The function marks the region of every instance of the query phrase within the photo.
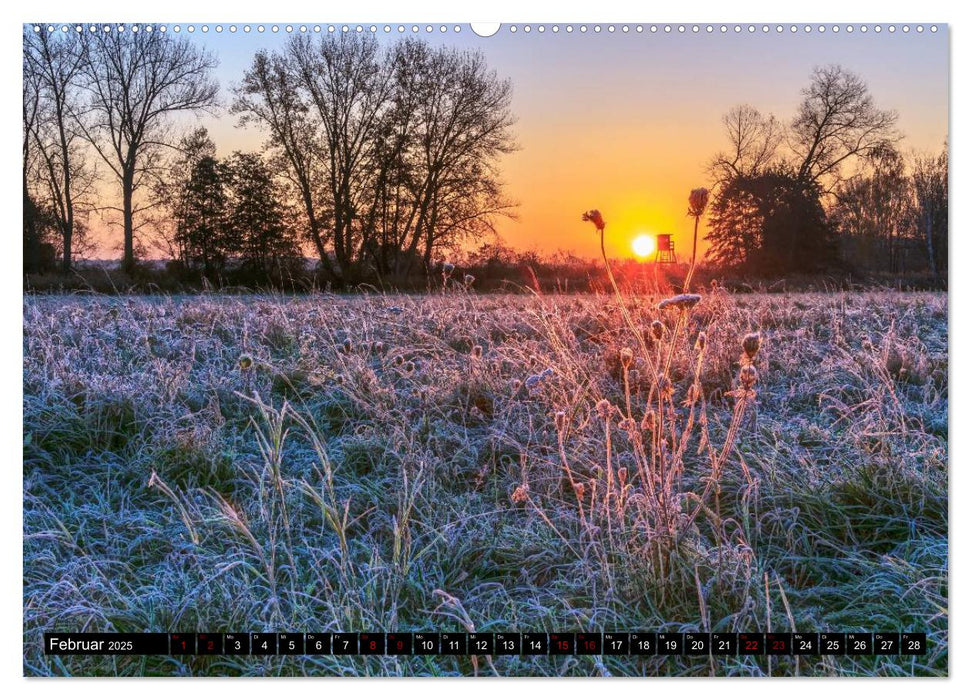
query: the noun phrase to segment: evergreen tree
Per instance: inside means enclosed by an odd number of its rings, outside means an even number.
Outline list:
[[[294,217],[284,204],[284,195],[265,161],[259,154],[235,152],[224,164],[229,198],[226,222],[226,245],[228,253],[238,258],[242,267],[266,278],[292,263],[300,254],[296,232],[290,223]]]
[[[226,219],[227,199],[224,180],[224,168],[213,156],[205,155],[192,166],[191,174],[180,195],[176,217],[176,239],[187,269],[200,271],[208,279],[213,279],[224,270],[227,256]]]

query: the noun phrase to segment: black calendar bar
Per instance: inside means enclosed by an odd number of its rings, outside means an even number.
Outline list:
[[[909,632],[737,633],[665,632],[497,632],[479,633],[453,632],[329,633],[319,632],[245,633],[182,632],[172,633],[44,633],[44,650],[47,655],[206,655],[210,656],[275,655],[309,656],[330,655],[444,655],[537,656],[569,655],[614,656],[763,656],[801,655],[818,656],[920,655],[928,653],[926,634]]]

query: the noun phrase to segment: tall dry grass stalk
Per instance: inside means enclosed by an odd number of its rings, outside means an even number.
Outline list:
[[[721,541],[722,526],[718,498],[720,477],[737,441],[744,420],[756,403],[758,374],[752,362],[760,347],[759,334],[750,334],[741,341],[742,359],[737,388],[728,393],[736,400],[730,422],[720,446],[714,446],[709,429],[709,408],[702,388],[708,337],[703,329],[693,340],[688,337],[694,311],[703,300],[699,294],[682,294],[661,300],[655,308],[660,317],[645,328],[636,322],[612,274],[604,243],[606,223],[598,209],[585,212],[582,219],[593,223],[600,237],[603,260],[622,316],[630,334],[639,341],[639,352],[627,346],[620,351],[623,397],[622,408],[602,399],[596,404],[596,413],[604,427],[605,475],[599,502],[584,503],[585,488],[575,480],[563,442],[565,428],[558,425],[561,464],[575,492],[581,519],[590,527],[601,525],[612,542],[628,516],[632,516],[650,550],[658,555],[657,565],[663,570],[666,558],[683,534],[690,530],[703,513],[710,516],[711,524]],[[626,438],[636,465],[636,474],[619,473],[614,469],[614,420]],[[671,372],[677,351],[693,343],[694,353],[693,371],[686,385],[677,386]],[[645,397],[632,395],[631,374],[634,363],[644,365],[649,381]],[[683,488],[687,470],[705,486],[699,493]],[[700,199],[695,204],[698,217],[704,211]],[[589,489],[591,496],[599,487],[592,482]]]

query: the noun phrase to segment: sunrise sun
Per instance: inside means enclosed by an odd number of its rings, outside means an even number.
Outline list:
[[[655,250],[655,241],[654,237],[646,234],[641,234],[634,238],[632,242],[632,248],[635,254],[641,258],[646,258],[653,254]]]

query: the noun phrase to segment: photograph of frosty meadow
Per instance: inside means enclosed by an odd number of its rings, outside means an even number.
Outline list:
[[[930,24],[805,33],[771,25],[707,36],[651,31],[651,25],[505,25],[487,38],[462,25],[221,25],[103,25],[40,23],[23,27],[23,674],[38,676],[948,676],[948,29]],[[919,655],[430,655],[56,656],[43,653],[44,632],[417,632],[926,633],[927,652]]]

